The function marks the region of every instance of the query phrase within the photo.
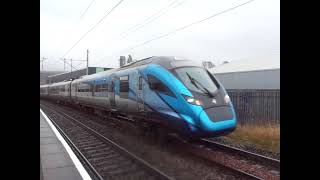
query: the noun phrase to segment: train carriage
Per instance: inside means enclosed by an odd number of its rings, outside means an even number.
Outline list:
[[[48,89],[49,85],[40,85],[40,97],[43,98],[47,98],[49,94]]]
[[[70,100],[70,89],[71,81],[67,81],[63,82],[60,82],[49,85],[48,88],[49,95],[48,98],[52,100],[54,100],[58,102],[62,101],[63,103],[64,101],[66,102]]]
[[[128,115],[132,115],[140,118],[144,117],[148,120],[154,122],[180,134],[190,137],[213,137],[222,135],[233,131],[236,127],[237,122],[233,106],[228,95],[219,81],[209,72],[203,68],[195,65],[192,61],[182,60],[178,60],[173,57],[167,57],[160,56],[156,57],[151,57],[131,64],[121,68],[82,77],[71,82],[64,82],[53,84],[48,87],[53,90],[48,93],[53,98],[69,98],[73,103]],[[69,88],[62,89],[69,83]]]

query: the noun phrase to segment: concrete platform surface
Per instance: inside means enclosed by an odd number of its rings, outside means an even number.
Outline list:
[[[74,180],[91,179],[85,171],[87,176],[83,176],[79,171],[79,167],[77,168],[74,161],[70,156],[70,149],[68,152],[66,149],[66,142],[62,143],[60,139],[56,135],[57,130],[54,131],[49,124],[44,116],[40,110],[40,179],[47,180]],[[76,164],[79,165],[79,162]]]

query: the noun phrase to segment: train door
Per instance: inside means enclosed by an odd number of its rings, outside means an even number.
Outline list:
[[[95,90],[96,82],[94,79],[94,81],[90,83],[91,97],[93,100],[95,95]]]
[[[68,95],[68,99],[71,100],[72,96],[71,97],[71,92],[72,88],[71,87],[71,83],[70,83],[66,86],[69,86],[67,88],[68,92],[67,90]]]
[[[111,108],[115,108],[116,107],[115,98],[115,80],[117,79],[113,78],[112,77],[111,82],[109,88],[110,88],[109,91],[109,99]]]
[[[143,88],[144,84],[142,76],[139,75],[138,77],[137,90],[137,104],[138,112],[144,112],[145,110],[144,102],[143,93]]]
[[[74,91],[75,102],[78,102],[78,94],[79,96],[78,89],[78,83],[75,83],[74,86],[75,86]]]

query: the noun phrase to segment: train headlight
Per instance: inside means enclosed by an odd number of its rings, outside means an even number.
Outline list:
[[[192,97],[183,95],[186,101],[191,104],[201,106],[202,104],[203,103],[199,100]]]
[[[230,103],[230,97],[227,95],[225,95],[224,99],[225,103],[228,103],[226,104]]]

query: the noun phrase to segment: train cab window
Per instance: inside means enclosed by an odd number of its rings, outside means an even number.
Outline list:
[[[129,94],[129,76],[123,76],[119,78],[120,80],[120,98],[128,98]]]
[[[189,90],[201,93],[207,94],[208,92],[213,93],[217,91],[219,87],[219,85],[216,80],[212,77],[211,78],[211,73],[207,73],[209,72],[204,69],[199,67],[182,67],[180,68],[176,68],[174,71],[176,75]]]
[[[148,75],[148,81],[150,89],[151,89],[158,92],[165,94],[169,96],[175,97],[175,96],[171,90],[157,78],[151,75]]]

